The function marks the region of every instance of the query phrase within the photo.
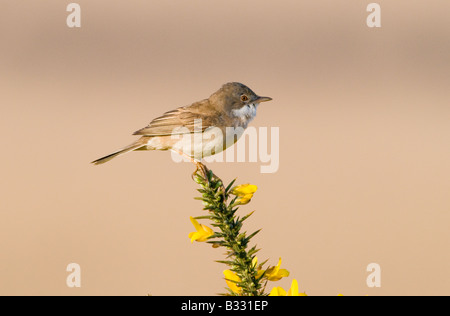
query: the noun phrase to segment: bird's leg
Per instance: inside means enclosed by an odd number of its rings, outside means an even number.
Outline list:
[[[201,175],[206,181],[210,182],[210,178],[209,175],[210,171],[202,162],[197,160],[183,152],[172,148],[171,150],[188,159],[193,163],[196,165],[196,169],[192,175],[191,178],[195,181],[195,177],[198,173],[200,170]],[[221,186],[221,190],[224,194],[226,190],[222,182]],[[214,173],[211,174],[212,178],[218,179],[221,181]]]
[[[196,169],[192,175],[191,177],[194,181],[196,175],[200,170],[201,175],[205,180],[209,182],[210,180],[209,175],[210,171],[202,162],[197,160],[183,152],[175,149],[171,150],[186,158],[196,165]],[[225,188],[223,184],[223,182],[221,186],[221,190],[224,194]],[[216,179],[218,179],[216,175],[212,172],[212,177]]]
[[[226,199],[225,194],[226,189],[221,179],[219,178],[212,172],[200,161],[195,161],[196,166],[196,170],[192,175],[192,180],[197,174],[199,170],[201,173],[203,178],[211,184],[211,181],[220,181],[221,185],[219,190],[223,193],[224,199]],[[210,176],[211,173],[211,178]]]
[[[192,157],[181,151],[172,148],[171,150],[188,159],[194,164],[196,165],[196,169],[194,173],[192,174],[192,178],[193,180],[198,171],[201,171],[201,173],[204,179],[207,180],[208,178],[208,173],[209,171],[207,167],[200,161],[198,161]]]
[[[198,171],[201,171],[202,175],[205,180],[208,180],[208,176],[209,170],[201,161],[195,161],[194,159],[194,163],[196,164],[196,169],[192,176],[194,178]]]

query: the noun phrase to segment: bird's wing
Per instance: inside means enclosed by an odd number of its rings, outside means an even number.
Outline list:
[[[197,132],[203,132],[215,122],[211,120],[211,116],[197,111],[197,107],[187,106],[189,107],[183,107],[167,112],[163,115],[155,119],[146,127],[137,131],[132,135],[157,136],[165,136],[185,134]],[[206,120],[207,116],[209,120]]]

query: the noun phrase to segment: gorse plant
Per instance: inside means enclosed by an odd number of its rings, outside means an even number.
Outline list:
[[[265,292],[268,281],[277,281],[290,275],[288,271],[281,268],[281,259],[279,259],[278,264],[267,269],[262,269],[267,260],[259,264],[256,254],[259,250],[256,246],[249,247],[251,240],[260,230],[248,234],[243,228],[243,224],[254,212],[248,214],[242,217],[236,215],[240,205],[248,204],[257,190],[255,185],[247,184],[234,186],[235,179],[226,188],[221,180],[213,172],[202,166],[201,170],[194,173],[193,178],[201,187],[198,191],[203,195],[195,199],[201,200],[208,215],[194,217],[190,217],[196,231],[189,234],[190,241],[205,242],[210,244],[215,248],[226,248],[226,259],[216,261],[226,265],[230,268],[224,271],[225,280],[229,290],[225,295],[254,296],[274,295],[278,296],[293,295],[305,295],[298,293],[297,281],[293,280],[291,289],[287,292],[279,287],[274,287],[270,293]],[[199,223],[198,220],[210,220],[210,225],[216,229]]]

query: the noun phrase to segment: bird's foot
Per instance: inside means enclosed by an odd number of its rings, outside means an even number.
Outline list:
[[[196,169],[194,173],[192,175],[193,180],[197,174],[200,173],[201,176],[206,180],[208,180],[209,169],[202,163],[197,161],[194,161],[195,165],[196,165]]]

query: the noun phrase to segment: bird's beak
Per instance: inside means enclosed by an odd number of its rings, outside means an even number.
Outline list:
[[[272,98],[268,97],[257,97],[257,98],[254,102],[254,103],[258,103],[267,102],[272,100]]]

